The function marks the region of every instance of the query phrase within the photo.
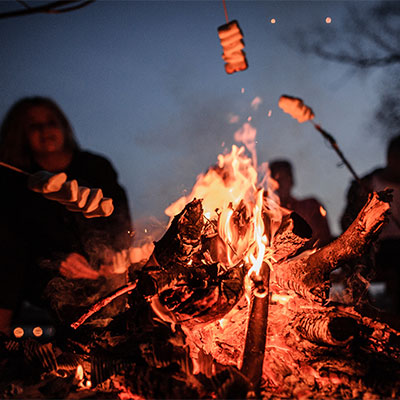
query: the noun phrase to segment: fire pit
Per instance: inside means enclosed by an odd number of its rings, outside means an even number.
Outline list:
[[[167,211],[173,218],[163,237],[155,243],[153,252],[145,264],[131,264],[129,271],[129,283],[95,305],[72,323],[71,334],[45,344],[32,340],[3,340],[0,391],[2,398],[107,398],[133,399],[164,398],[255,398],[372,399],[400,397],[400,334],[361,299],[348,303],[334,301],[329,297],[331,273],[345,263],[350,263],[363,255],[379,234],[390,206],[390,192],[373,193],[353,224],[337,239],[323,248],[305,249],[311,234],[308,224],[298,215],[281,208],[270,187],[260,188],[255,170],[243,149],[234,146],[231,153],[219,157],[218,164],[200,177],[191,194],[174,203]],[[91,325],[92,317],[117,299],[126,296],[126,305],[108,324]]]

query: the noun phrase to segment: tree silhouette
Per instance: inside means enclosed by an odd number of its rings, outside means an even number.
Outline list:
[[[347,9],[346,16],[338,26],[329,25],[312,27],[306,30],[296,32],[296,46],[304,53],[313,54],[323,59],[348,65],[353,67],[357,70],[368,71],[378,68],[385,68],[385,74],[381,82],[379,103],[375,113],[373,122],[379,126],[387,137],[400,133],[400,2],[390,1],[386,2],[375,3],[371,6],[350,5]]]

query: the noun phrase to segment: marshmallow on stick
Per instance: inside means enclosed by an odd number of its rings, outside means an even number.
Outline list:
[[[29,174],[28,183],[28,188],[33,191],[44,194],[47,193],[56,192],[60,190],[62,186],[67,180],[67,175],[64,173],[53,174],[47,171],[39,171],[35,173],[30,175]]]
[[[225,62],[225,69],[228,74],[247,69],[248,65],[246,58],[245,52],[243,51],[244,45],[243,40],[243,35],[241,30],[238,25],[237,21],[232,21],[228,23],[223,25],[218,28],[218,33],[220,40],[222,46],[224,51],[222,57]]]
[[[90,192],[86,203],[82,210],[85,213],[90,213],[96,210],[99,206],[100,202],[103,197],[103,194],[101,189],[96,188],[94,189],[90,189]]]
[[[90,193],[92,189],[86,187],[80,186],[78,186],[78,199],[74,202],[69,202],[63,203],[69,211],[77,212],[81,212],[83,208],[86,204]]]
[[[102,198],[99,203],[98,207],[94,210],[90,212],[83,212],[84,217],[88,218],[101,217],[106,217],[112,214],[113,210],[114,210],[113,201],[111,198]]]
[[[301,99],[285,95],[282,95],[279,100],[278,105],[285,113],[289,114],[300,123],[310,121],[316,130],[320,132],[325,139],[330,143],[333,149],[338,155],[344,164],[349,170],[357,182],[362,186],[364,185],[355,171],[349,162],[345,157],[339,147],[336,141],[332,135],[324,130],[320,125],[311,120],[314,118],[314,114],[311,108],[305,105]]]
[[[55,174],[45,171],[40,171],[29,176],[28,181],[28,188],[43,195],[47,199],[56,201],[64,205],[69,211],[76,212],[82,212],[86,218],[105,217],[111,215],[114,209],[112,198],[104,198],[102,190],[98,188],[91,189],[83,186],[79,186],[76,180],[67,181],[67,175],[64,173]]]
[[[78,187],[78,183],[76,180],[67,181],[61,185],[60,190],[48,193],[44,193],[44,197],[50,200],[54,200],[59,202],[64,205],[72,202],[76,202],[78,199],[78,194],[79,192]]]
[[[290,115],[300,123],[303,123],[313,119],[314,115],[313,110],[309,107],[305,105],[301,99],[285,95],[282,95],[279,100],[278,105],[284,112]]]

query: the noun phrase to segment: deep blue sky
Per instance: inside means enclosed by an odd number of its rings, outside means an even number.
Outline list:
[[[339,159],[309,122],[301,125],[277,108],[280,94],[288,94],[302,98],[315,112],[317,122],[334,136],[342,150],[360,175],[384,162],[385,142],[366,131],[377,100],[377,74],[360,77],[349,72],[349,68],[300,53],[286,44],[285,37],[296,29],[317,25],[328,30],[343,18],[348,1],[227,1],[228,19],[238,21],[244,35],[245,49],[249,66],[248,70],[229,75],[225,72],[217,28],[226,22],[222,1],[96,1],[77,11],[56,15],[34,15],[0,20],[0,115],[1,119],[11,104],[22,96],[37,94],[49,96],[56,100],[69,117],[82,147],[105,155],[112,161],[129,196],[132,214],[138,229],[144,229],[150,217],[164,225],[168,220],[163,213],[165,208],[193,186],[197,176],[217,161],[217,155],[234,143],[234,132],[252,115],[251,123],[257,130],[257,151],[259,162],[282,157],[291,158],[296,168],[296,194],[302,197],[316,194],[326,207],[333,232],[339,234],[338,219],[344,205],[344,198],[351,176],[345,167],[338,168]],[[21,8],[16,2],[0,1],[0,12]],[[250,102],[257,96],[264,100],[257,111],[250,107]],[[239,115],[240,121],[236,124],[229,124],[229,114]],[[370,1],[357,1],[359,8],[371,5]],[[332,25],[324,23],[327,16],[332,18]],[[270,18],[276,18],[276,24],[270,24]]]

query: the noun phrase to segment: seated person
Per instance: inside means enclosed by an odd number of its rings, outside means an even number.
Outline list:
[[[102,156],[80,149],[68,120],[55,102],[45,97],[22,98],[12,106],[4,118],[0,132],[0,161],[18,168],[30,174],[46,171],[56,174],[64,172],[70,181],[75,179],[84,187],[101,189],[104,196],[113,199],[114,210],[110,216],[91,218],[81,212],[69,211],[61,201],[55,201],[29,189],[27,175],[0,166],[0,182],[3,189],[0,201],[0,218],[2,222],[0,229],[1,256],[0,273],[0,332],[10,334],[12,323],[24,302],[54,312],[54,301],[60,303],[63,293],[53,284],[54,296],[48,295],[48,283],[63,279],[70,288],[70,299],[64,298],[67,304],[69,300],[78,302],[79,298],[72,295],[78,286],[76,282],[84,280],[96,281],[112,272],[111,264],[115,254],[130,246],[131,219],[125,191],[118,182],[117,175],[111,163]],[[81,298],[86,297],[82,291]]]

